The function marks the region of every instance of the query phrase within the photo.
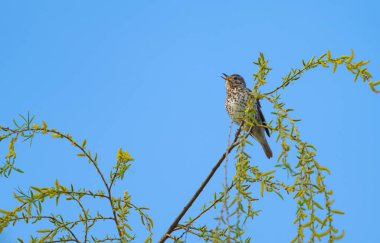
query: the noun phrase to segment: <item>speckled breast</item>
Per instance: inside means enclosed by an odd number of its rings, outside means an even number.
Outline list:
[[[243,116],[245,108],[245,106],[248,96],[249,92],[246,91],[241,89],[231,89],[227,94],[226,100],[225,101],[225,105],[227,112],[232,120],[237,123],[242,116]]]

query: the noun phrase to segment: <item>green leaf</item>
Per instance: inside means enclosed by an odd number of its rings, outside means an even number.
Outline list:
[[[260,186],[260,196],[263,197],[264,192],[265,180],[262,180]]]
[[[55,202],[56,200],[56,206],[58,206],[59,202],[60,195],[57,195],[56,198]]]
[[[40,229],[42,230],[38,230],[35,232],[42,233],[47,233],[51,232],[51,229]]]
[[[329,174],[331,174],[330,170],[326,167],[322,166],[318,166],[318,169],[321,170],[325,171]]]
[[[62,136],[61,135],[56,133],[52,133],[51,136],[55,138],[62,138]]]
[[[275,170],[269,170],[271,171],[263,172],[261,175],[262,177],[272,174],[277,171]]]
[[[380,80],[375,82],[371,81],[369,83],[370,89],[374,92],[378,94],[379,92],[380,94],[380,90],[375,89],[375,85],[376,86],[380,84]]]
[[[331,210],[332,213],[337,214],[342,214],[340,215],[346,214],[342,211],[338,210]]]
[[[18,168],[14,167],[13,166],[13,170],[14,170],[20,173],[24,173],[24,171]]]
[[[7,210],[0,209],[0,213],[6,214],[10,214],[11,212]]]
[[[274,190],[275,193],[283,200],[284,200],[283,196],[280,194],[281,193],[276,190]]]
[[[354,55],[354,51],[355,50],[351,49],[351,53],[350,57],[346,60],[346,63],[351,63],[352,59],[353,61]]]
[[[345,233],[344,229],[341,234],[337,236],[334,236],[335,241],[336,240],[339,240],[343,238],[345,234]]]

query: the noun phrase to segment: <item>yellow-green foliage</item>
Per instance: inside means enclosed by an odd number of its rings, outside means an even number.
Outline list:
[[[330,243],[342,238],[345,233],[334,224],[335,216],[345,213],[334,208],[333,191],[326,186],[325,178],[331,171],[316,160],[316,150],[313,145],[303,140],[296,123],[301,120],[291,117],[292,110],[281,101],[280,91],[300,78],[307,71],[318,67],[331,68],[334,73],[338,66],[345,66],[348,71],[354,75],[354,81],[360,78],[363,82],[367,82],[372,92],[379,93],[376,87],[380,82],[371,80],[372,76],[366,68],[368,61],[354,61],[354,51],[350,55],[334,58],[329,51],[317,58],[314,57],[307,61],[302,61],[302,67],[293,69],[283,77],[282,82],[277,88],[267,93],[260,93],[259,88],[266,84],[267,76],[271,69],[262,52],[254,64],[258,66],[258,70],[253,76],[255,82],[252,91],[252,95],[243,118],[245,124],[237,131],[235,142],[228,147],[225,156],[236,147],[236,156],[234,157],[235,173],[231,180],[226,180],[222,192],[216,193],[208,206],[204,206],[196,216],[183,223],[178,222],[168,235],[164,235],[162,239],[170,238],[176,242],[183,242],[182,238],[187,233],[210,242],[250,242],[251,238],[246,236],[242,226],[261,212],[255,207],[255,202],[268,193],[275,193],[282,198],[289,194],[297,206],[294,222],[297,227],[294,238],[289,242],[314,242],[326,237]],[[60,184],[57,179],[52,187],[37,187],[31,186],[27,192],[18,190],[13,194],[18,203],[12,210],[0,209],[0,234],[5,228],[20,222],[35,223],[44,220],[51,222],[51,228],[37,230],[38,236],[31,236],[31,242],[57,242],[61,241],[86,242],[105,242],[109,241],[128,242],[133,241],[135,237],[132,226],[128,223],[127,216],[133,211],[140,215],[141,222],[149,232],[145,242],[152,242],[153,221],[146,213],[147,208],[139,207],[132,203],[130,194],[126,191],[119,197],[113,195],[112,190],[117,180],[122,180],[133,159],[129,153],[120,148],[116,155],[116,162],[107,179],[99,167],[97,154],[92,154],[86,146],[87,140],[79,143],[69,134],[65,134],[48,126],[43,120],[41,124],[33,123],[34,117],[22,117],[21,126],[15,120],[13,128],[0,126],[0,142],[9,140],[8,152],[5,157],[5,163],[0,168],[0,176],[9,177],[13,171],[22,172],[15,164],[16,155],[15,144],[20,136],[31,143],[35,134],[48,135],[69,142],[77,151],[77,156],[85,158],[98,174],[103,187],[96,192],[83,188],[78,190],[72,185],[67,186]],[[245,150],[250,127],[258,124],[254,117],[255,113],[252,103],[254,99],[265,99],[272,104],[275,118],[266,125],[276,137],[281,150],[273,169],[266,171],[261,171],[258,165],[252,163],[251,156]],[[67,220],[64,215],[44,214],[42,210],[44,201],[52,199],[58,204],[62,198],[75,204],[82,211],[76,220]],[[102,238],[96,238],[91,235],[91,228],[100,221],[113,221],[117,232],[116,236],[107,235]],[[108,201],[111,214],[106,214],[99,212],[93,213],[83,204],[83,198]],[[198,219],[212,209],[216,209],[219,204],[223,206],[216,226],[208,225],[196,225]],[[277,179],[276,174],[286,172],[290,179],[286,182]],[[75,229],[80,224],[84,229],[83,234],[77,235]],[[290,158],[290,151],[296,151],[296,158]],[[258,185],[259,190],[254,190],[254,185]]]
[[[49,135],[54,138],[59,138],[67,141],[79,151],[78,156],[83,157],[90,163],[97,172],[104,187],[95,192],[84,188],[79,189],[75,189],[74,185],[66,186],[62,185],[56,180],[53,187],[39,187],[31,186],[28,192],[17,190],[14,194],[14,198],[18,201],[18,205],[12,210],[6,210],[0,209],[0,233],[7,227],[20,222],[29,223],[36,223],[42,220],[48,221],[52,224],[51,228],[37,230],[38,236],[31,236],[30,242],[87,242],[91,241],[96,242],[108,242],[112,241],[125,242],[133,241],[135,237],[132,226],[127,221],[127,216],[133,211],[137,213],[141,219],[141,223],[145,226],[149,234],[145,242],[152,242],[152,232],[153,222],[151,218],[146,214],[147,208],[137,206],[131,202],[131,197],[126,190],[121,198],[113,196],[112,191],[115,181],[123,178],[125,173],[133,159],[126,150],[119,149],[116,156],[117,158],[116,164],[110,173],[110,178],[107,180],[98,165],[98,157],[96,153],[93,156],[86,146],[87,141],[85,140],[80,144],[74,140],[70,134],[65,134],[53,129],[48,128],[47,124],[43,121],[41,125],[33,123],[33,119],[28,114],[28,118],[21,116],[23,122],[21,126],[14,120],[16,128],[12,128],[0,126],[0,130],[5,133],[0,136],[0,140],[11,138],[5,164],[0,169],[0,174],[8,178],[13,170],[21,172],[22,171],[14,166],[16,155],[14,148],[14,144],[19,136],[31,141],[36,134]],[[72,202],[79,208],[81,212],[76,220],[69,220],[63,215],[49,213],[45,215],[42,211],[44,202],[50,199],[54,199],[57,206],[61,198]],[[114,236],[106,235],[100,239],[91,234],[91,228],[100,221],[113,221],[115,225],[118,235]],[[95,200],[104,200],[109,202],[111,215],[107,215],[98,211],[91,215],[90,208],[86,207],[83,198],[91,198]],[[80,226],[84,228],[82,235],[77,234],[75,228]],[[18,242],[24,242],[21,238]]]

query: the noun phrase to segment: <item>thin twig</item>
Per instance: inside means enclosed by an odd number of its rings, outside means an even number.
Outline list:
[[[117,166],[115,173],[113,173],[112,178],[111,176],[109,188],[112,189],[112,187],[115,181],[116,177],[117,174],[120,167],[121,166]]]
[[[228,184],[228,156],[226,156],[224,167],[225,172],[224,179],[224,183],[223,188],[224,186],[224,194],[225,196],[223,198],[223,206],[221,210],[221,213],[220,218],[218,224],[218,228],[223,218],[223,212],[225,212],[225,221],[227,226],[227,230],[230,234],[229,209],[229,208],[227,204],[228,202],[228,191],[230,190],[227,190]],[[231,146],[230,145],[230,141],[232,128],[233,121],[231,120],[229,128],[229,132],[228,137],[227,147]]]
[[[180,240],[179,239],[183,238],[183,237],[186,233],[190,233],[200,238],[202,238],[202,235],[199,234],[195,232],[188,228],[181,228],[185,231],[176,239]],[[182,227],[181,225],[180,227]]]
[[[307,70],[305,66],[304,68],[298,70],[298,72],[293,74],[293,76],[288,79],[282,83],[282,84],[273,90],[269,92],[262,94],[266,96],[271,94],[277,91],[285,86],[289,84],[289,82],[293,80],[294,78],[303,73],[303,72]]]
[[[61,226],[60,224],[59,228],[63,228],[67,230],[71,235],[74,239],[70,240],[71,241],[80,242],[78,238],[76,236],[71,229],[72,228],[71,226],[81,222],[88,221],[107,220],[114,220],[113,217],[97,217],[93,218],[89,218],[80,220],[73,221],[71,222],[64,222]],[[9,222],[12,222],[13,224],[17,223],[15,222],[21,220],[26,220],[26,218],[31,219],[35,219],[39,220],[42,219],[46,219],[50,221],[53,221],[58,223],[62,223],[62,222],[57,220],[55,217],[51,216],[36,215],[32,215],[30,216],[16,217],[10,220]],[[55,242],[57,241],[53,241],[51,242]]]
[[[87,212],[82,203],[79,199],[74,196],[70,194],[69,194],[73,200],[75,200],[78,204],[81,209],[83,214],[85,218],[84,222],[85,228],[84,242],[87,242],[88,234],[88,229],[89,231],[88,224],[88,217]]]
[[[183,226],[185,228],[189,226],[204,214],[212,208],[224,198],[227,194],[224,193],[217,199],[208,207],[201,212],[195,217]],[[233,183],[228,187],[226,191],[228,192],[233,188],[235,184]],[[179,228],[177,227],[174,231],[178,230]]]

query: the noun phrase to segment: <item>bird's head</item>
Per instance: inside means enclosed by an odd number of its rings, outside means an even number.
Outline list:
[[[228,89],[233,88],[246,87],[246,84],[243,77],[237,74],[227,75],[224,72],[222,77],[225,81],[226,79],[226,86]]]

